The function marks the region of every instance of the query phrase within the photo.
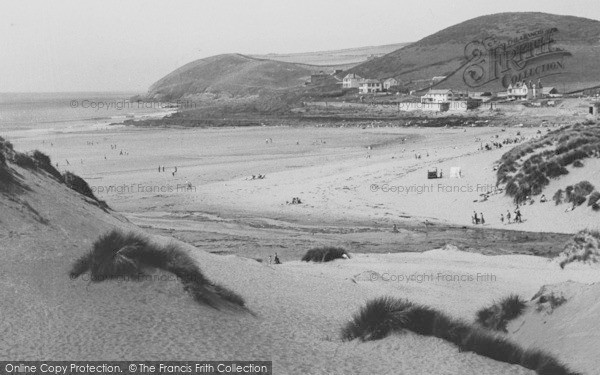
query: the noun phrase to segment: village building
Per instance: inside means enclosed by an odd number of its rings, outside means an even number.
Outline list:
[[[382,92],[383,88],[382,84],[379,80],[373,79],[365,79],[360,82],[359,88],[359,92],[364,94],[371,93]]]
[[[542,90],[542,96],[546,98],[547,97],[558,97],[562,96],[555,87],[543,87]]]
[[[364,79],[361,77],[354,73],[350,73],[352,74],[348,74],[343,78],[342,87],[345,88],[357,88],[360,86],[360,82]]]
[[[383,89],[386,91],[390,89],[390,87],[394,86],[398,86],[398,82],[396,79],[392,78],[389,78],[383,81]]]
[[[446,103],[452,100],[453,95],[453,91],[449,89],[430,89],[426,94],[421,97],[421,103]]]

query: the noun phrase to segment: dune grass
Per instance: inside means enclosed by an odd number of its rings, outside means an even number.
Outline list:
[[[441,312],[432,308],[412,303],[408,300],[389,297],[380,297],[367,302],[341,330],[342,341],[350,341],[356,339],[363,341],[379,340],[393,333],[398,333],[408,330],[420,335],[437,337],[457,345],[461,352],[472,352],[495,360],[513,364],[518,364],[524,367],[535,371],[541,375],[576,375],[548,353],[538,350],[525,350],[518,345],[501,336],[479,328],[471,324],[452,318]]]
[[[106,202],[97,198],[85,180],[77,175],[68,171],[62,175],[63,182],[71,189],[93,200],[97,206],[101,208],[106,211],[109,207]]]
[[[600,232],[596,230],[585,229],[580,231],[574,235],[570,241],[566,244],[564,249],[558,257],[560,260],[559,264],[561,268],[563,268],[570,263],[576,262],[591,263],[596,263],[600,262]]]
[[[342,248],[328,246],[311,249],[303,256],[301,260],[307,262],[327,262],[332,261],[336,259],[341,259],[350,258],[350,256],[346,250]]]
[[[600,127],[595,125],[576,124],[550,132],[541,138],[528,141],[513,148],[507,152],[501,157],[497,172],[497,184],[506,184],[506,194],[512,197],[516,203],[521,203],[529,197],[540,194],[549,183],[551,179],[556,178],[569,173],[566,167],[570,165],[583,166],[582,160],[588,158],[600,155]]]
[[[124,233],[115,229],[99,237],[95,242],[92,249],[73,263],[69,276],[74,279],[89,271],[92,283],[123,277],[130,277],[136,280],[139,276],[144,274],[144,270],[150,268],[156,268],[173,273],[179,278],[185,290],[198,302],[216,308],[225,307],[229,305],[243,307],[245,303],[243,298],[234,292],[207,279],[193,260],[186,252],[174,245],[160,246],[150,241],[144,236],[131,232]]]
[[[515,319],[523,313],[526,307],[525,301],[515,294],[512,294],[489,306],[478,310],[476,314],[476,322],[484,328],[498,331],[507,332],[506,327],[509,321]]]

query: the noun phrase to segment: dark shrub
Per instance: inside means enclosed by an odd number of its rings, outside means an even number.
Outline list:
[[[43,153],[38,150],[35,150],[32,156],[36,163],[39,168],[47,172],[58,180],[63,182],[63,178],[60,172],[52,165],[50,157]]]
[[[18,152],[14,154],[14,162],[19,166],[28,169],[36,170],[36,163],[34,159],[30,156],[29,155]]]
[[[90,272],[92,282],[99,282],[120,277],[130,277],[134,280],[143,280],[144,270],[148,268],[156,268],[173,273],[180,279],[184,288],[197,302],[206,304],[214,308],[232,305],[243,307],[245,303],[242,297],[230,290],[215,283],[210,282],[203,274],[192,258],[184,251],[173,245],[161,247],[151,242],[143,236],[131,232],[125,233],[115,230],[101,236],[95,241],[92,250],[75,261],[71,268],[70,277],[74,279],[86,272]]]
[[[562,189],[558,189],[552,198],[556,205],[557,205],[561,204],[563,200],[563,191]]]
[[[309,261],[318,262],[328,262],[337,259],[350,258],[350,256],[346,250],[342,248],[332,247],[321,247],[308,250],[306,254],[303,256],[302,261],[309,262]]]
[[[70,188],[83,195],[87,197],[92,199],[97,200],[92,190],[84,179],[72,173],[67,171],[63,176],[65,184]]]
[[[99,200],[94,194],[92,190],[84,179],[72,173],[67,171],[62,176],[63,181],[68,187],[85,196],[91,199],[96,202],[99,207],[105,210],[109,208],[105,201]]]
[[[580,160],[576,160],[573,164],[573,166],[579,168],[584,167],[584,165]]]
[[[562,176],[560,175],[565,175],[569,173],[567,169],[566,168],[555,161],[551,161],[551,162],[545,164],[544,168],[546,175],[550,178],[554,178]]]
[[[521,299],[518,295],[512,294],[500,300],[500,301],[478,311],[476,315],[476,322],[485,328],[500,331],[506,332],[507,323],[521,315],[526,306],[525,301]]]

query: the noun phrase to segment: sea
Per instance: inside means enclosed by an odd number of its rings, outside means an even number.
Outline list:
[[[0,93],[0,136],[7,132],[23,135],[41,132],[74,132],[101,129],[121,124],[127,119],[141,119],[157,117],[162,117],[175,111],[172,105],[168,103],[159,103],[141,102],[130,99],[141,93],[107,92],[79,92],[63,93]]]

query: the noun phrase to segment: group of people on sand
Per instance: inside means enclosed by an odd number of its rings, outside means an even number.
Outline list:
[[[302,202],[299,197],[293,197],[292,201],[291,202],[291,203],[288,201],[286,201],[286,204],[297,204],[301,204]]]
[[[514,211],[514,219],[515,220],[511,221],[512,217],[510,210],[507,210],[506,218],[507,224],[516,223],[522,223],[522,215],[518,206],[517,206]],[[501,214],[500,217],[501,222],[504,224],[505,218],[503,214]]]
[[[472,223],[477,225],[478,224],[485,224],[485,220],[482,212],[481,214],[480,212],[479,217],[476,212],[475,210],[473,213],[472,219]]]
[[[259,179],[263,179],[267,176],[265,175],[259,174],[257,175],[251,175],[253,176],[249,179],[252,180]]]
[[[165,172],[165,166],[160,166],[159,164],[158,169],[159,174],[161,171],[164,172]],[[171,172],[173,177],[174,175],[175,177],[175,173],[176,175],[178,168],[177,170],[177,166],[175,166],[172,172]]]
[[[269,265],[274,264],[282,264],[279,258],[277,253],[276,252],[273,258],[270,254],[269,256],[268,263]]]

